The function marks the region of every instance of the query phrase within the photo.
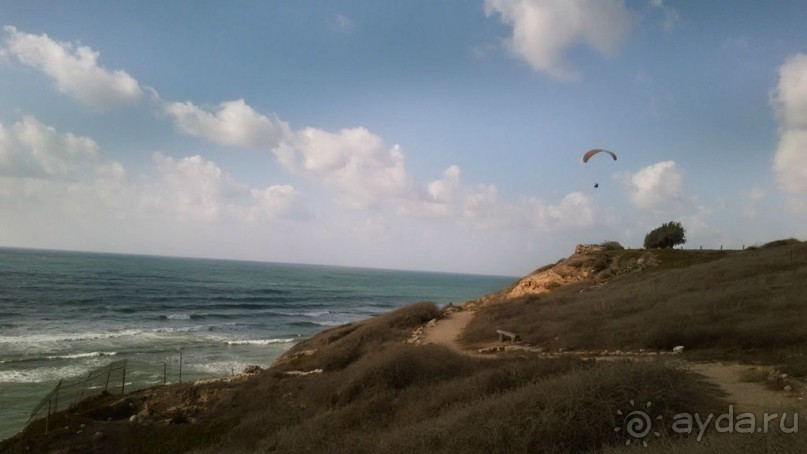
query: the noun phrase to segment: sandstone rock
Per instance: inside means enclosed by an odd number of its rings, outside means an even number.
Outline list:
[[[323,373],[323,369],[315,369],[307,371],[297,370],[289,371],[285,372],[286,375],[295,376],[304,376],[317,374],[321,374]]]
[[[583,255],[595,253],[602,252],[606,249],[600,245],[594,244],[578,244],[575,248],[575,255]]]
[[[247,366],[246,366],[242,373],[248,375],[256,374],[262,372],[263,370],[262,368],[256,365],[249,365]]]

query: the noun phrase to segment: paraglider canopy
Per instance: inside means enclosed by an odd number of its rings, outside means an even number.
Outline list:
[[[593,149],[586,152],[583,157],[583,162],[586,163],[590,158],[599,153],[605,153],[610,154],[613,159],[613,160],[617,160],[617,155],[612,152],[608,150],[602,149]]]

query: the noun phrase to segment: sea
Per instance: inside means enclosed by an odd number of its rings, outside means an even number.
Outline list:
[[[74,379],[118,360],[127,359],[127,375],[122,384],[126,389],[207,378],[224,377],[241,372],[248,365],[268,366],[276,357],[296,343],[324,329],[370,317],[419,301],[432,301],[440,305],[465,301],[500,289],[514,281],[514,277],[221,260],[0,248],[0,440],[23,429],[33,409],[60,380]]]

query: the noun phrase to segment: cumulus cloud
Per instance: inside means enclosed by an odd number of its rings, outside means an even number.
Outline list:
[[[180,131],[220,144],[237,147],[272,151],[282,166],[292,173],[313,179],[333,189],[339,202],[352,208],[364,208],[376,205],[384,198],[398,199],[408,190],[410,183],[404,164],[404,156],[398,145],[387,147],[379,136],[362,127],[341,129],[335,132],[309,127],[294,131],[284,122],[278,118],[260,114],[242,100],[223,102],[215,111],[206,110],[191,103],[167,103],[164,108]]]
[[[623,181],[623,189],[627,194],[630,200],[636,208],[659,213],[680,213],[692,209],[694,200],[684,192],[684,174],[674,161],[664,161],[646,167],[631,175],[622,175]]]
[[[224,171],[211,161],[204,159],[198,155],[177,159],[155,152],[153,158],[157,175],[156,184],[146,194],[145,200],[149,205],[174,212],[183,219],[210,221],[218,218],[223,204],[247,193],[247,189],[236,181],[230,174]]]
[[[488,230],[501,229],[526,233],[555,231],[566,228],[580,229],[595,225],[595,211],[591,198],[584,194],[577,192],[567,194],[558,203],[548,203],[536,196],[514,201],[503,200],[494,184],[482,184],[470,185],[462,182],[460,168],[454,164],[445,170],[442,177],[427,184],[425,194],[419,198],[404,205],[405,213],[418,217],[454,220],[460,224],[475,230]]]
[[[198,156],[175,158],[159,153],[153,153],[154,174],[130,180],[123,165],[107,156],[92,138],[61,132],[29,115],[11,126],[0,125],[0,219],[20,219],[46,213],[53,222],[92,222],[97,229],[107,228],[117,219],[139,220],[142,225],[170,225],[180,221],[210,223],[222,221],[241,223],[273,222],[280,220],[304,220],[310,217],[304,208],[296,189],[289,185],[274,185],[262,190],[249,188],[213,162]]]
[[[165,103],[164,110],[173,120],[175,125],[181,132],[224,145],[255,149],[271,149],[276,147],[292,133],[286,123],[281,121],[275,116],[266,116],[257,112],[242,99],[222,103],[213,111],[203,109],[189,102],[181,102]]]
[[[8,224],[14,219],[21,218],[24,213],[37,212],[51,217],[48,222],[57,222],[59,213],[82,219],[89,219],[89,213],[99,210],[115,210],[122,205],[121,197],[125,190],[126,172],[121,164],[105,156],[91,138],[60,132],[31,116],[26,116],[20,121],[8,127],[0,124],[0,217]]]
[[[489,184],[468,185],[461,182],[459,166],[449,166],[440,178],[421,186],[413,181],[407,171],[403,152],[398,145],[387,146],[381,137],[362,127],[349,128],[333,131],[310,127],[293,130],[282,120],[260,114],[242,100],[222,103],[216,110],[206,110],[189,103],[167,103],[165,109],[182,132],[224,145],[270,151],[275,155],[281,166],[290,172],[321,184],[333,191],[336,201],[350,209],[386,208],[402,215],[455,222],[475,230],[485,230],[497,227],[539,229],[587,226],[593,224],[593,210],[590,199],[581,193],[568,194],[559,204],[546,204],[536,199],[526,202],[510,202],[502,200],[495,185]],[[291,188],[280,185],[261,190],[252,190],[251,195],[258,205],[250,211],[251,219],[267,216],[269,212],[299,219],[310,218],[311,214],[292,205],[299,195]],[[206,205],[201,198],[205,191],[197,190],[195,207],[208,216],[216,216],[215,205]]]
[[[529,198],[526,203],[527,211],[531,226],[542,231],[549,230],[572,228],[583,228],[592,226],[595,222],[595,211],[591,197],[579,192],[572,192],[563,197],[558,204],[548,204],[537,198]]]
[[[142,95],[143,91],[138,82],[126,72],[119,70],[109,70],[97,65],[99,53],[86,46],[53,40],[45,34],[37,35],[20,32],[13,26],[5,26],[4,30],[6,35],[3,45],[4,53],[13,56],[23,64],[40,70],[54,81],[58,90],[77,99],[85,104],[98,108],[106,108],[137,101]]]
[[[303,128],[274,150],[276,155],[283,166],[294,173],[313,178],[325,184],[336,192],[336,199],[344,205],[355,208],[364,208],[377,205],[383,200],[396,200],[404,196],[410,184],[405,166],[403,153],[398,145],[387,147],[381,138],[364,128],[358,127],[331,132],[316,128]]]
[[[118,163],[103,157],[98,146],[92,139],[67,133],[62,135],[53,128],[42,123],[34,117],[28,116],[8,128],[0,123],[0,176],[15,177],[26,177],[44,179],[78,180],[97,177],[106,177],[121,178],[124,174],[122,166]]]
[[[308,219],[312,217],[311,213],[300,204],[300,194],[295,188],[289,185],[272,185],[262,190],[254,189],[251,190],[251,195],[255,203],[249,214],[249,220],[254,221],[263,217],[271,219],[282,218],[301,220]]]
[[[453,165],[448,168],[445,171],[442,179],[432,181],[428,185],[428,192],[433,201],[440,203],[447,203],[453,200],[455,192],[457,191],[460,181],[460,167]]]
[[[512,28],[512,34],[506,41],[506,45],[510,52],[529,63],[535,71],[547,74],[557,79],[573,79],[579,77],[578,72],[569,66],[565,58],[565,51],[578,44],[585,44],[606,55],[614,53],[623,41],[631,26],[631,15],[623,0],[485,0],[485,12],[488,17],[498,14],[502,22]]]
[[[780,134],[778,147],[774,157],[774,167],[780,186],[795,197],[807,195],[807,54],[797,54],[789,58],[785,62],[779,69],[779,81],[772,98],[780,123]]]

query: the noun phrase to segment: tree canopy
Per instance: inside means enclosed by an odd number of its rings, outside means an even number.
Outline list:
[[[686,243],[685,230],[680,222],[674,222],[672,221],[664,224],[659,227],[651,231],[645,236],[644,243],[644,248],[672,248],[677,245]]]

